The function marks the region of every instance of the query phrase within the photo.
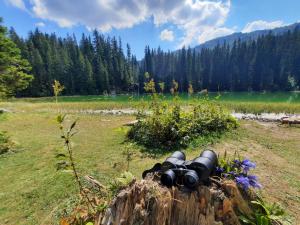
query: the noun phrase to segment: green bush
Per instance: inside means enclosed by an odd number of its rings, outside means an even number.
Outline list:
[[[5,132],[0,131],[0,155],[6,153],[10,150],[11,144],[11,142],[9,138]]]
[[[192,106],[192,110],[187,110],[183,111],[178,104],[169,105],[163,102],[158,103],[156,102],[155,107],[152,111],[152,114],[141,117],[138,118],[138,122],[131,128],[127,134],[128,138],[147,147],[171,149],[187,146],[190,142],[198,137],[209,136],[217,133],[219,134],[236,127],[238,124],[235,118],[233,118],[227,110],[213,102],[203,101],[200,105]]]

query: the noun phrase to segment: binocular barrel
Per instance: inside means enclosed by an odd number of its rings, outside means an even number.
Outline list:
[[[183,166],[185,162],[186,158],[185,154],[183,152],[179,151],[175,151],[172,155],[165,160],[162,165],[162,168],[166,170],[166,169],[177,168]]]
[[[170,187],[176,184],[182,184],[189,188],[194,188],[200,184],[200,182],[204,182],[208,180],[209,176],[214,172],[218,162],[217,156],[215,152],[211,150],[204,150],[200,155],[200,156],[190,161],[185,161],[186,158],[184,153],[180,151],[175,152],[162,163],[161,169],[163,172],[161,176],[161,183],[166,186]]]
[[[190,168],[194,170],[200,175],[200,179],[203,180],[207,180],[212,173],[215,169],[217,165],[218,161],[217,156],[215,152],[211,150],[204,150],[200,155],[200,156],[194,159],[190,165]]]

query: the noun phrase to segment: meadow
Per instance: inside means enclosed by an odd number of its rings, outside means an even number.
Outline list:
[[[200,100],[204,98],[208,98],[224,106],[232,111],[247,113],[279,113],[283,112],[290,113],[300,113],[300,92],[222,92],[220,93],[210,93],[207,95],[196,94],[191,97],[187,94],[179,94],[179,101],[182,106],[186,106],[192,104],[196,104]],[[149,95],[137,95],[123,94],[125,95],[109,96],[59,96],[59,102],[64,109],[68,110],[84,110],[89,109],[93,110],[100,109],[116,109],[137,107],[141,105],[141,102],[147,102],[151,99]],[[5,107],[12,108],[17,105],[18,109],[35,108],[42,107],[45,111],[53,109],[53,104],[56,100],[52,97],[43,97],[41,98],[16,98],[6,102]],[[167,101],[172,101],[172,95],[164,95],[164,99]],[[35,103],[41,103],[39,104],[33,104]]]
[[[125,133],[128,128],[125,124],[135,119],[134,115],[110,115],[81,113],[86,109],[114,109],[134,107],[140,105],[141,99],[126,95],[117,97],[89,96],[60,97],[57,106],[52,98],[37,98],[15,99],[0,103],[0,107],[11,111],[0,115],[0,130],[6,131],[15,144],[12,152],[0,156],[0,224],[56,224],[59,216],[63,209],[68,209],[75,200],[74,196],[77,191],[71,171],[56,170],[58,160],[55,156],[63,146],[55,116],[63,109],[68,112],[67,122],[79,118],[77,128],[79,132],[74,138],[74,156],[81,176],[91,175],[105,184],[125,170],[125,158],[122,153],[126,145],[125,140]],[[298,172],[300,168],[300,128],[282,126],[275,123],[265,123],[253,121],[241,121],[238,129],[227,134],[202,146],[190,145],[185,151],[189,159],[197,156],[202,148],[209,146],[214,148],[220,154],[226,152],[232,156],[236,151],[242,156],[256,161],[257,165],[255,172],[259,177],[263,187],[261,194],[271,201],[278,202],[287,210],[294,222],[300,220],[300,176]],[[286,93],[281,93],[282,97],[273,97],[274,94],[268,94],[264,97],[251,99],[246,93],[234,96],[223,94],[216,101],[232,110],[250,112],[281,112],[300,113],[300,93],[290,94],[292,98]],[[155,162],[164,160],[169,152],[164,153],[154,156],[146,153],[142,147],[132,144],[133,160],[130,164],[129,170],[140,180],[142,171],[152,166]],[[183,105],[194,104],[197,100],[182,96],[179,102]]]

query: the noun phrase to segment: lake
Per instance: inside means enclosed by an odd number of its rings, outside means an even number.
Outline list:
[[[208,95],[210,99],[215,99],[218,101],[237,102],[255,102],[278,103],[300,103],[300,92],[222,92],[220,93],[209,93]],[[60,96],[59,99],[60,102],[86,102],[109,101],[121,102],[132,101],[137,101],[143,99],[145,100],[150,99],[149,95],[144,94],[139,96],[137,95],[123,94],[122,95],[106,96],[102,95],[96,96],[98,95],[80,96]],[[54,97],[45,97],[41,98],[35,98],[15,99],[18,100],[23,100],[31,102],[40,101],[44,102],[49,100],[49,102],[54,101]],[[193,99],[187,94],[179,94],[181,100],[188,100],[186,101]],[[168,100],[172,98],[172,97],[169,93],[163,97]],[[194,94],[194,97],[203,98],[205,95],[200,95]],[[221,97],[216,99],[217,95]]]

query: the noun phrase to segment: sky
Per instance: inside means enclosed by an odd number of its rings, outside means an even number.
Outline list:
[[[184,46],[195,46],[209,40],[236,32],[250,32],[255,30],[270,29],[291,24],[300,21],[300,0],[0,0],[0,17],[3,17],[5,26],[14,27],[18,34],[25,38],[29,31],[37,28],[43,32],[56,34],[63,37],[74,34],[79,40],[82,33],[91,34],[92,30],[96,29],[106,35],[121,37],[124,46],[129,43],[133,52],[139,60],[143,57],[145,46],[149,45],[152,49],[159,46],[164,50],[175,50]]]

